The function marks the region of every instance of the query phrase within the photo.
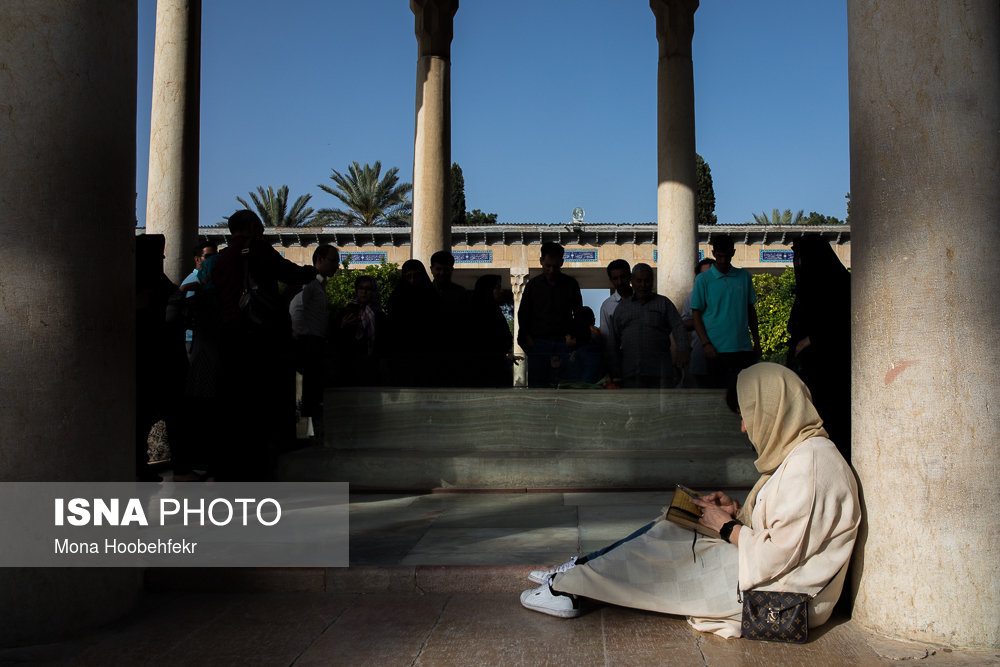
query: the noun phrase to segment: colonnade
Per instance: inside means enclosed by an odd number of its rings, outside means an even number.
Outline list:
[[[855,621],[888,635],[967,647],[1000,647],[1000,529],[991,510],[998,501],[1000,372],[1000,293],[981,274],[1000,248],[1000,8],[995,0],[927,0],[917,7],[905,0],[848,0],[853,274],[853,452],[865,504],[865,523],[854,566]],[[0,326],[6,376],[0,388],[0,481],[130,480],[134,411],[134,335],[131,261],[133,240],[137,14],[133,2],[70,3],[59,0],[10,0],[0,5],[4,95],[0,103],[0,201],[4,202]],[[690,79],[694,0],[652,0],[660,46],[658,127],[660,251],[687,271],[694,253],[693,184],[693,107]],[[412,0],[418,35],[418,89],[414,181],[414,257],[445,246],[449,146],[449,42],[457,0]],[[134,603],[139,587],[136,570],[0,570],[0,646],[54,638],[69,629],[97,625]],[[947,296],[929,313],[920,287],[930,281]],[[158,0],[187,14],[190,45],[196,1]],[[175,156],[163,172],[183,177],[191,167]],[[678,277],[665,280],[669,297],[691,285]],[[185,186],[173,208],[181,211],[196,190]],[[197,220],[185,217],[172,225],[197,227]]]

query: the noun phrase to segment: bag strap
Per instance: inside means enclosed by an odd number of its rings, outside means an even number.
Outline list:
[[[252,288],[256,287],[250,275],[249,268],[249,252],[250,250],[249,246],[241,249],[241,256],[243,267],[243,294],[247,294]]]

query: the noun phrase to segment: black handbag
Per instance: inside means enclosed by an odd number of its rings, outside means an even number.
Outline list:
[[[812,596],[800,593],[757,590],[742,590],[742,636],[747,639],[793,643],[805,643],[808,638],[808,603]]]

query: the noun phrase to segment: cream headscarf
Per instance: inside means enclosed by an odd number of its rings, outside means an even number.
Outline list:
[[[811,437],[829,437],[814,406],[808,388],[793,371],[775,363],[759,363],[742,371],[737,378],[737,395],[740,411],[750,440],[759,456],[754,464],[761,476],[748,495],[746,504],[739,512],[738,518],[744,525],[749,525],[757,495],[771,475],[798,444]]]

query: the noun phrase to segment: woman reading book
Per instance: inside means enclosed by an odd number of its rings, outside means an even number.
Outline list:
[[[694,628],[728,637],[739,637],[742,606],[738,592],[752,589],[801,593],[812,597],[808,605],[810,628],[826,623],[841,592],[861,517],[854,474],[827,436],[805,385],[790,369],[772,363],[760,363],[739,373],[734,401],[743,420],[743,427],[758,455],[755,466],[762,475],[748,495],[745,507],[720,491],[693,499],[702,512],[701,524],[720,532],[721,539],[706,537],[661,518],[610,547],[548,571],[533,571],[529,578],[543,585],[522,592],[521,603],[529,609],[561,617],[578,616],[581,597],[623,606],[686,616]]]

